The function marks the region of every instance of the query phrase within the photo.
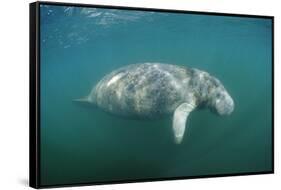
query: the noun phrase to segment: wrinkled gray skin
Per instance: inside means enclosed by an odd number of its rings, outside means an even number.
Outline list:
[[[231,97],[219,80],[205,72],[200,70],[175,65],[156,63],[144,63],[142,64],[135,64],[126,66],[114,71],[107,75],[95,86],[87,97],[82,100],[96,105],[106,111],[114,114],[128,117],[143,118],[148,118],[153,119],[168,114],[172,114],[181,104],[186,103],[180,110],[178,115],[185,115],[186,118],[182,121],[185,126],[186,119],[191,111],[199,106],[206,106],[214,110],[220,115],[228,115],[234,110],[234,103]],[[182,117],[174,115],[174,123],[177,122],[177,118]],[[183,135],[176,140],[180,144]],[[182,130],[177,133],[184,133],[184,129],[181,125]]]

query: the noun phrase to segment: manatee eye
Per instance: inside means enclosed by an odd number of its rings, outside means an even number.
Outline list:
[[[222,94],[221,93],[217,93],[216,96],[216,98],[221,98],[222,96]]]

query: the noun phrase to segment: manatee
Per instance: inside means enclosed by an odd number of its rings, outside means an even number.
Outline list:
[[[145,119],[153,119],[168,115],[173,115],[172,129],[173,129],[175,143],[179,144],[182,142],[187,124],[186,124],[188,117],[193,110],[199,107],[209,108],[219,115],[228,115],[232,113],[234,109],[234,101],[224,87],[220,81],[206,72],[198,69],[169,64],[157,63],[143,63],[139,64],[134,64],[125,66],[114,71],[105,76],[100,80],[86,97],[75,100],[81,102],[85,102],[96,106],[107,112],[117,115],[134,118]]]

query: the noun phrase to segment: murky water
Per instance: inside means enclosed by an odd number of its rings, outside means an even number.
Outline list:
[[[260,18],[241,18],[237,17],[134,11],[55,6],[41,6],[41,163],[41,184],[46,185],[124,180],[206,175],[269,171],[272,167],[271,159],[272,143],[272,119],[271,46],[271,20]],[[181,145],[176,145],[173,140],[172,127],[172,116],[156,120],[133,120],[110,115],[96,108],[76,104],[71,100],[87,95],[95,84],[105,75],[117,68],[131,63],[158,62],[192,67],[204,70],[217,77],[224,85],[235,101],[235,109],[231,116],[225,117],[218,116],[206,109],[202,109],[192,112],[189,118],[189,128]]]

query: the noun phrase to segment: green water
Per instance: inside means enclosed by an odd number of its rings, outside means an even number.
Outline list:
[[[272,85],[271,46],[272,23],[270,19],[186,14],[178,14],[150,12],[65,7],[61,6],[40,6],[41,35],[41,166],[41,185],[50,185],[140,179],[163,178],[172,177],[271,171],[272,167]],[[223,83],[235,102],[235,110],[229,117],[218,116],[206,109],[196,110],[189,116],[189,127],[181,145],[176,145],[173,140],[172,127],[172,116],[157,120],[132,120],[110,115],[96,108],[75,104],[72,100],[87,95],[95,84],[105,75],[117,68],[131,63],[157,62],[188,66],[204,70],[215,76]]]

